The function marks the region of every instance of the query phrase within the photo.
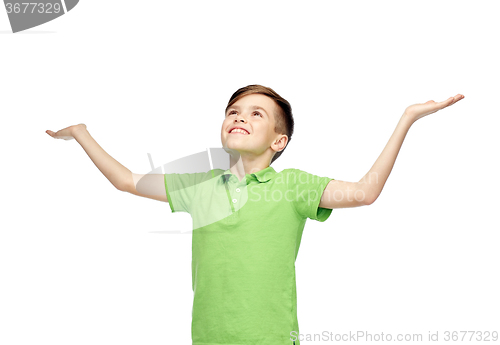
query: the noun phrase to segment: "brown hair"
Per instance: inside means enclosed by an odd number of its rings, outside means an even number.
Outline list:
[[[287,135],[288,139],[287,143],[284,149],[275,153],[270,164],[272,164],[284,151],[290,142],[291,140],[294,129],[294,121],[291,106],[288,101],[283,98],[272,89],[261,85],[249,85],[239,89],[231,96],[225,111],[241,98],[251,94],[261,94],[269,97],[274,100],[278,107],[274,115],[275,121],[275,126],[274,131],[279,134],[283,134]]]

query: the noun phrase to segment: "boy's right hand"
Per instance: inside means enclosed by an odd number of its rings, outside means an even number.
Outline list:
[[[56,139],[60,139],[69,140],[74,139],[74,132],[77,130],[82,129],[86,129],[86,125],[82,123],[81,124],[69,126],[56,132],[49,130],[46,131],[47,134]]]

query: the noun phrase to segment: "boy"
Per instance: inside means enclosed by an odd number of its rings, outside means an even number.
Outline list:
[[[406,108],[391,138],[370,171],[358,182],[346,182],[318,176],[296,169],[286,169],[278,173],[270,165],[283,153],[293,134],[294,123],[290,104],[272,89],[258,85],[250,85],[235,91],[228,104],[221,130],[221,141],[230,168],[213,169],[196,173],[134,174],[108,155],[91,137],[84,124],[68,127],[56,133],[47,131],[53,138],[76,139],[101,171],[117,189],[148,198],[168,202],[172,212],[189,212],[193,219],[192,258],[192,280],[194,296],[192,314],[192,345],[232,345],[236,344],[269,345],[299,345],[296,299],[295,263],[305,223],[308,218],[323,222],[330,216],[333,208],[354,207],[372,204],[378,197],[390,173],[407,131],[416,120],[453,104],[465,96],[459,94],[439,103],[431,101]]]

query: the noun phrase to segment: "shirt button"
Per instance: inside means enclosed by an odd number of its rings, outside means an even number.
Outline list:
[[[236,188],[236,192],[240,192],[240,188]]]
[[[237,202],[237,199],[232,199],[232,202],[235,203]]]

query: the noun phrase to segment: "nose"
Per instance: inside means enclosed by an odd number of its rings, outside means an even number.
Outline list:
[[[244,118],[239,114],[238,114],[235,120],[235,122],[240,122],[240,121],[244,123],[246,122],[245,118]]]

